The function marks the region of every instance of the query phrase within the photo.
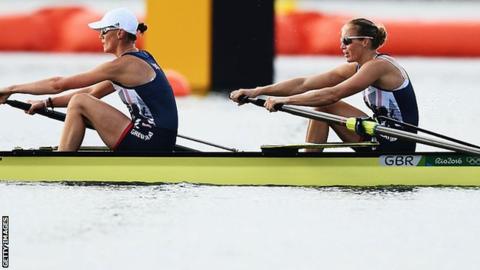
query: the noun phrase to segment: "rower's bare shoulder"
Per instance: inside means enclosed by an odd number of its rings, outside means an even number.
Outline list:
[[[386,74],[391,72],[393,67],[388,61],[381,59],[372,59],[361,66],[358,73],[361,74],[376,74],[377,76],[381,76],[382,74]]]
[[[375,68],[379,69],[388,70],[392,69],[394,67],[391,62],[385,59],[379,58],[375,58],[365,64],[364,67],[369,68]]]
[[[333,74],[334,74],[339,77],[345,79],[352,77],[356,72],[357,68],[357,64],[355,63],[346,63],[337,67],[330,72]]]
[[[105,62],[96,67],[93,71],[94,72],[103,72],[108,73],[117,72],[123,65],[122,61],[119,59],[118,58],[108,61]]]
[[[133,56],[122,56],[124,57],[119,57],[109,61],[105,62],[101,65],[98,68],[105,72],[109,74],[120,74],[123,72],[128,72],[134,70],[138,67],[139,63],[136,62],[137,58],[136,60]]]

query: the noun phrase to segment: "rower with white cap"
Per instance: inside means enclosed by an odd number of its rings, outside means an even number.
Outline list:
[[[139,24],[135,15],[129,10],[125,8],[119,8],[107,12],[100,21],[89,23],[89,27],[98,31],[104,52],[114,54],[116,58],[100,65],[90,71],[66,77],[55,77],[30,83],[9,86],[0,89],[0,104],[5,103],[11,94],[19,93],[39,95],[46,94],[56,94],[73,89],[79,89],[71,93],[30,102],[32,105],[28,113],[33,114],[38,110],[47,107],[68,107],[64,128],[59,146],[59,151],[75,151],[79,149],[83,140],[87,123],[91,123],[107,146],[111,149],[117,151],[172,151],[175,145],[178,125],[178,116],[176,104],[172,89],[164,73],[151,54],[146,51],[137,49],[135,45],[138,32],[143,33],[148,29],[144,23]],[[130,118],[112,106],[99,99],[116,90],[130,112]]]

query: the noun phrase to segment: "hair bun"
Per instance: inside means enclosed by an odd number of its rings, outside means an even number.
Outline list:
[[[140,23],[137,28],[137,31],[141,32],[139,33],[144,33],[148,28],[146,24],[142,23]]]
[[[378,29],[377,33],[377,37],[376,38],[378,41],[379,46],[383,45],[385,42],[387,35],[387,33],[385,27],[382,25],[377,25],[377,29]]]

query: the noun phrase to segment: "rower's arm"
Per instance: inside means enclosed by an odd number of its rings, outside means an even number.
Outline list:
[[[323,106],[332,104],[344,98],[364,90],[370,85],[374,84],[385,72],[385,68],[382,63],[375,62],[367,63],[358,71],[349,78],[332,87],[327,87],[288,97],[281,101],[285,104],[309,106]]]
[[[114,90],[113,86],[110,81],[105,81],[94,85],[93,86],[80,89],[67,94],[54,97],[51,97],[51,102],[53,107],[67,107],[70,100],[74,95],[82,93],[88,93],[95,97],[100,99],[109,94],[113,92],[114,92]]]
[[[123,70],[122,61],[115,59],[115,60],[105,63],[89,71],[75,75],[66,77],[55,77],[30,83],[15,85],[9,87],[5,90],[9,95],[17,93],[38,95],[47,94],[57,94],[68,90],[89,87],[104,81],[116,79],[116,76]]]
[[[300,77],[266,86],[256,88],[257,95],[282,96],[287,96],[301,94],[314,89],[319,89],[336,85],[350,77],[355,73],[355,68],[354,64],[344,64],[330,71],[309,77]]]

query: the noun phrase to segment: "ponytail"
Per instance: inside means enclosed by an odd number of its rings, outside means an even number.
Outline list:
[[[140,32],[140,34],[143,34],[148,28],[146,24],[142,23],[140,23],[137,28],[137,32]],[[133,42],[137,40],[137,36],[134,34],[128,33],[128,40]]]

